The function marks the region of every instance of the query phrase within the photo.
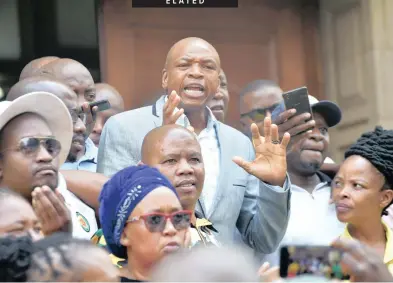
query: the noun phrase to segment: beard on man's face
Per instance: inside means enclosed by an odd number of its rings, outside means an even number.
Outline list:
[[[67,157],[67,160],[65,161],[70,162],[75,162],[77,158],[76,154],[70,151]]]
[[[33,181],[32,188],[31,186],[31,191],[33,191],[36,187],[40,187],[47,186],[53,191],[58,187],[58,171],[57,174],[54,176],[45,180],[41,180],[36,182]]]
[[[88,137],[87,134],[74,134],[72,141],[71,147],[67,157],[67,162],[76,162],[78,158],[78,154],[81,152],[83,152],[82,156],[83,155],[85,151],[85,142]]]
[[[292,171],[307,175],[312,175],[319,171],[323,163],[323,160],[319,160],[311,158],[306,158],[303,156],[298,152],[294,153],[295,152],[287,152],[287,162],[289,169],[289,171]]]

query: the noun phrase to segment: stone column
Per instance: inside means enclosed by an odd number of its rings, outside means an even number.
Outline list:
[[[376,124],[393,130],[393,0],[320,0],[321,12],[320,10],[321,22],[322,54],[324,72],[324,87],[325,97],[338,103],[343,111],[343,119],[340,125],[330,131],[331,135],[331,155],[337,161],[341,161],[346,148],[350,145],[364,132],[374,129]]]

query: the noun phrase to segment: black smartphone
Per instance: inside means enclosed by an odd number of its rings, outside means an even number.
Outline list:
[[[311,117],[306,122],[312,119],[312,113],[311,106],[309,102],[308,93],[307,87],[302,87],[283,93],[283,97],[285,105],[286,110],[292,109],[296,109],[296,115],[299,115],[305,113],[310,113]]]
[[[111,106],[108,100],[99,100],[101,101],[97,101],[89,103],[90,108],[91,112],[92,110],[96,105],[98,108],[97,112],[98,112],[107,110],[111,108]]]
[[[345,274],[341,266],[342,252],[329,246],[308,246],[285,246],[280,249],[280,276],[283,278],[290,278],[305,275],[320,277],[324,277],[328,279],[334,279],[345,280],[349,279],[349,276]]]

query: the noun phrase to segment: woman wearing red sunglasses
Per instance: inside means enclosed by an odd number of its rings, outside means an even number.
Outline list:
[[[122,268],[122,282],[144,281],[149,280],[151,270],[158,261],[163,257],[189,245],[191,212],[183,210],[176,191],[169,181],[155,169],[145,166],[133,166],[120,171],[105,184],[100,196],[100,217],[103,233],[110,251],[113,255],[127,260],[127,265]]]

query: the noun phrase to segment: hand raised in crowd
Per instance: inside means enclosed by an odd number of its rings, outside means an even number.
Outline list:
[[[342,239],[338,239],[331,245],[334,247],[343,251],[344,253],[341,262],[345,267],[348,272],[351,276],[351,282],[393,282],[393,277],[379,255],[371,248],[366,246],[355,240]]]
[[[172,91],[168,98],[163,107],[163,124],[161,125],[165,125],[176,124],[176,122],[184,112],[183,108],[178,109],[178,111],[174,111],[176,110],[181,101],[181,100],[180,96],[175,92],[177,91]],[[186,128],[192,132],[194,131],[193,127],[190,126]]]
[[[283,112],[274,119],[272,123],[278,125],[278,131],[280,139],[281,140],[286,132],[288,132],[292,138],[293,137],[303,132],[307,131],[307,133],[311,133],[310,129],[315,126],[315,121],[311,120],[305,123],[305,121],[311,117],[311,113],[304,113],[300,115],[295,116],[296,114],[296,109],[290,109]]]
[[[58,191],[54,192],[48,186],[36,187],[32,193],[32,202],[34,210],[41,224],[41,228],[44,235],[49,235],[56,232],[72,232],[72,223],[69,211],[65,205],[64,200],[60,193]]]
[[[88,135],[93,131],[93,130],[95,123],[98,110],[98,107],[96,106],[91,109],[90,110],[90,106],[88,102],[84,102],[81,107],[81,111],[85,114],[85,121],[83,121],[86,127],[87,136]]]
[[[261,180],[272,185],[283,186],[286,178],[287,167],[286,156],[286,149],[290,140],[290,134],[286,132],[283,136],[281,143],[280,144],[277,125],[272,124],[270,116],[264,119],[264,129],[265,135],[263,138],[260,134],[257,126],[254,122],[251,126],[252,140],[256,156],[254,161],[251,162],[247,161],[240,157],[234,157],[233,161],[249,173]]]

